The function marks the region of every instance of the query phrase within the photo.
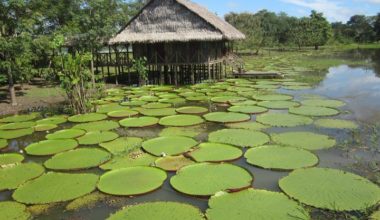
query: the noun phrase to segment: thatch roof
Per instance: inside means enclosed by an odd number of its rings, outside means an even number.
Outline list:
[[[145,43],[168,42],[208,41],[225,40],[241,40],[246,36],[231,25],[203,7],[187,0],[150,0],[134,18],[114,37],[110,40],[109,44],[132,43]]]

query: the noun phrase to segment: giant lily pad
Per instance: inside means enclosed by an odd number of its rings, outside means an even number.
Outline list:
[[[319,127],[327,128],[344,129],[357,129],[358,127],[358,126],[355,122],[346,120],[334,119],[320,119],[316,121],[315,122],[314,124]]]
[[[35,126],[37,124],[34,122],[29,121],[27,122],[20,122],[10,123],[2,125],[0,125],[0,130],[15,130],[20,129],[31,128]]]
[[[229,144],[241,147],[254,147],[261,146],[269,142],[270,140],[269,136],[264,133],[256,131],[249,130],[243,129],[225,129],[210,133],[209,136],[208,140],[211,142]]]
[[[3,202],[0,202],[0,212],[1,214],[0,219],[3,220],[27,220],[31,218],[31,215],[27,210],[26,206],[16,202],[7,201]]]
[[[135,116],[139,114],[137,111],[130,110],[126,109],[128,110],[124,110],[112,111],[106,114],[110,117],[115,118],[125,118]]]
[[[244,97],[232,96],[218,96],[220,97],[215,97],[211,98],[211,101],[217,103],[224,103],[235,102],[244,101],[248,99]]]
[[[231,105],[234,106],[254,106],[258,103],[256,101],[250,100],[245,100],[247,101],[234,102],[230,102]]]
[[[163,98],[165,99],[160,99],[159,102],[164,103],[176,104],[185,103],[186,101],[186,99],[182,98]]]
[[[338,115],[340,112],[338,110],[330,108],[323,107],[307,106],[299,106],[301,107],[290,108],[289,111],[291,113],[299,115],[310,116],[316,117],[331,116]]]
[[[259,102],[258,105],[264,107],[271,109],[288,109],[292,107],[296,107],[300,106],[300,103],[292,101],[261,101],[263,102]]]
[[[221,193],[214,196],[209,200],[209,208],[206,212],[207,219],[212,220],[229,220],[236,219],[253,220],[258,219],[273,220],[277,219],[280,220],[292,220],[296,219],[303,220],[309,220],[310,216],[306,210],[296,202],[290,199],[282,193],[266,191],[267,190],[259,190],[249,189],[235,193]]]
[[[211,143],[202,143],[193,151],[187,154],[191,157],[196,161],[199,162],[215,162],[232,161],[237,159],[241,157],[243,154],[242,150],[233,146],[225,144]]]
[[[85,134],[86,132],[82,130],[76,129],[64,129],[66,130],[61,130],[56,132],[52,134],[49,134],[45,137],[50,140],[68,139],[76,138],[81,136]]]
[[[196,127],[169,127],[164,129],[160,132],[159,136],[182,136],[194,138],[195,137],[202,133],[203,130],[204,129],[199,126],[194,126]]]
[[[208,111],[208,109],[203,107],[195,106],[185,106],[187,107],[182,107],[175,110],[179,113],[186,114],[200,114],[207,113]]]
[[[169,103],[157,103],[153,102],[155,103],[149,103],[141,106],[144,108],[149,109],[156,109],[169,108],[173,105]]]
[[[123,106],[128,106],[133,107],[145,105],[147,103],[144,101],[137,101],[139,100],[135,101],[123,102],[120,104]]]
[[[143,115],[148,116],[159,117],[164,116],[168,116],[177,114],[175,110],[175,108],[170,108],[152,109],[147,109],[141,108],[143,109],[139,109],[139,112]]]
[[[0,139],[0,149],[2,149],[8,146],[8,144],[7,140],[3,139]]]
[[[103,192],[108,194],[115,195],[125,195],[123,196],[139,195],[151,192],[159,188],[163,183],[167,177],[166,172],[160,169],[152,167],[144,167],[133,167],[114,170],[106,173],[101,176],[98,185],[98,189]]]
[[[139,128],[152,126],[158,124],[159,120],[158,118],[152,117],[140,117],[138,118],[130,118],[122,120],[119,122],[121,126],[126,127],[135,128]]]
[[[146,153],[139,149],[129,153],[126,155],[115,156],[113,159],[106,163],[100,166],[101,169],[106,170],[113,170],[117,169],[124,168],[139,166],[149,166],[154,163],[157,158],[157,157],[150,154]]]
[[[100,146],[104,148],[113,154],[116,155],[124,153],[127,153],[140,147],[143,141],[141,138],[135,137],[121,137],[117,139],[109,142],[103,143],[100,144]]]
[[[365,210],[377,204],[380,200],[380,189],[378,186],[366,179],[357,175],[347,172],[339,170],[322,168],[311,168],[307,169],[299,169],[294,171],[288,176],[279,181],[279,185],[282,190],[291,197],[305,204],[319,208],[337,211],[342,211]]]
[[[122,106],[117,103],[113,103],[111,104],[107,104],[98,106],[97,113],[102,113],[106,114],[110,112],[117,111],[121,111],[130,109],[128,107]]]
[[[159,98],[155,96],[154,96],[146,95],[148,96],[143,96],[139,98],[140,101],[151,102],[155,102],[159,100]]]
[[[56,125],[61,124],[67,122],[67,117],[65,116],[53,116],[55,117],[45,118],[37,121],[35,122],[39,125],[46,124],[54,124]]]
[[[98,181],[98,176],[93,174],[74,174],[60,173],[50,172],[36,179],[30,181],[24,184],[15,191],[12,196],[16,201],[27,204],[44,204],[58,202],[62,202],[72,200],[85,195],[95,190],[97,181]]]
[[[272,134],[272,140],[277,143],[282,145],[295,147],[302,148],[308,150],[317,150],[329,148],[333,147],[336,143],[335,139],[333,139],[328,136],[314,133],[310,132],[284,132],[286,133]]]
[[[36,118],[37,116],[37,114],[30,114],[26,115],[17,115],[11,116],[4,118],[0,119],[0,122],[8,123],[23,122],[30,121]]]
[[[100,121],[106,119],[107,117],[106,115],[97,113],[89,113],[87,114],[77,115],[69,117],[68,119],[70,122],[81,123],[97,121]]]
[[[71,150],[77,147],[78,145],[77,141],[76,141],[72,139],[64,139],[60,140],[47,140],[31,144],[25,148],[25,150],[29,155],[40,156],[54,155],[55,154],[66,151]]]
[[[250,120],[251,118],[249,115],[240,113],[228,112],[212,112],[214,113],[209,113],[203,116],[207,121],[216,122],[227,123],[238,122],[242,122]]]
[[[58,125],[54,124],[36,124],[38,125],[34,126],[34,130],[37,132],[40,132],[52,130],[58,127]]]
[[[256,95],[252,97],[256,100],[263,101],[285,101],[292,100],[293,98],[292,96],[283,94],[270,94],[268,95]]]
[[[231,123],[225,124],[226,127],[230,128],[241,129],[245,129],[257,131],[263,130],[269,128],[269,126],[265,125],[264,125],[260,123],[249,121],[249,122]]]
[[[177,174],[170,179],[170,183],[174,189],[178,191],[188,195],[199,196],[208,196],[213,195],[218,192],[224,190],[229,191],[233,191],[240,190],[246,188],[251,187],[253,179],[250,173],[246,170],[238,166],[230,164],[219,164],[202,163],[198,164],[190,165],[184,167],[177,172]]]
[[[148,140],[148,141],[143,142],[142,146],[144,150],[156,156],[166,155],[171,156],[181,154],[189,150],[193,147],[197,145],[197,141],[191,138],[179,136],[169,136],[167,137],[160,137]]]
[[[237,106],[233,106],[229,108],[228,107],[228,111],[232,112],[236,112],[250,114],[257,114],[267,112],[268,110],[267,108],[256,106],[239,106],[235,105]]]
[[[301,102],[303,103],[301,104],[309,106],[323,107],[334,108],[338,108],[343,106],[346,105],[345,103],[339,100],[321,99],[313,99],[309,100],[305,100]]]
[[[183,167],[194,163],[195,162],[187,158],[182,155],[178,155],[180,156],[168,156],[160,158],[155,161],[155,166],[167,171],[176,171]]]
[[[0,154],[0,167],[6,165],[18,163],[22,162],[24,160],[24,156],[20,154],[14,153],[10,153],[6,154]]]
[[[119,135],[113,132],[105,131],[103,132],[99,131],[95,131],[93,132],[89,132],[82,136],[78,138],[77,139],[80,145],[93,145],[114,140],[119,137]]]
[[[14,139],[30,135],[34,133],[34,129],[32,128],[26,128],[26,129],[8,130],[4,130],[0,132],[0,139]]]
[[[253,148],[248,150],[245,154],[245,159],[246,157],[249,164],[267,169],[291,170],[301,168],[315,166],[318,162],[318,157],[312,153],[303,149],[297,148],[277,146],[261,146],[263,147]]]
[[[81,148],[74,150],[70,151],[61,153],[54,156],[50,159],[45,162],[44,165],[46,168],[56,170],[74,170],[85,169],[89,168],[96,167],[106,162],[111,159],[111,155],[107,152],[99,149],[93,148]]]
[[[165,126],[170,126],[183,127],[196,125],[204,123],[204,121],[201,117],[194,115],[174,115],[172,116],[168,116],[161,119],[160,118],[159,124]]]
[[[106,120],[107,121],[100,121],[84,123],[78,124],[73,127],[73,129],[77,129],[84,130],[88,132],[93,131],[108,131],[119,128],[120,127],[118,123],[114,121],[110,121]]]
[[[5,190],[10,190],[15,189],[20,185],[29,180],[37,177],[43,174],[44,173],[44,169],[42,166],[35,163],[20,163],[22,164],[18,164],[4,168],[0,169],[0,191]]]
[[[257,116],[256,120],[261,123],[264,124],[272,126],[283,127],[292,127],[304,125],[308,125],[313,123],[313,119],[303,116],[294,115],[281,113],[268,113],[261,115]]]
[[[144,219],[167,220],[204,220],[202,212],[197,208],[191,205],[173,202],[153,202],[149,203],[145,203],[127,207],[121,210],[110,216],[107,220],[131,220]]]

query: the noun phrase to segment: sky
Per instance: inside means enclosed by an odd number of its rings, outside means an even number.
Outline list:
[[[351,16],[357,14],[361,14],[369,16],[375,15],[380,12],[380,0],[192,0],[195,2],[206,7],[211,11],[216,13],[222,17],[229,12],[233,11],[236,12],[255,12],[264,9],[278,13],[279,12],[285,12],[292,16],[300,17],[309,15],[311,10],[315,10],[319,12],[323,12],[324,14],[330,22],[335,22],[339,21],[344,22],[348,21]]]

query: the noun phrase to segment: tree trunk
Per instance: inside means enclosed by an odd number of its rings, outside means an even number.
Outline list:
[[[318,50],[319,48],[319,46],[317,45],[315,45],[315,50]]]
[[[11,100],[11,104],[12,106],[16,106],[17,104],[16,95],[15,90],[13,77],[11,68],[9,65],[8,70],[8,76],[9,92]]]
[[[92,86],[93,90],[96,86],[95,83],[95,76],[94,65],[94,61],[92,57],[91,62],[91,74]]]

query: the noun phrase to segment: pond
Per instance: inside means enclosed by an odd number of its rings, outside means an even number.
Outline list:
[[[191,149],[200,143],[210,141],[239,147],[252,144],[251,148],[241,148],[245,156],[237,156],[220,160],[237,166],[223,167],[227,172],[238,167],[244,168],[222,178],[230,179],[237,182],[247,170],[253,177],[252,188],[278,192],[284,192],[303,203],[313,219],[340,218],[346,214],[365,219],[367,214],[356,210],[364,204],[351,207],[350,201],[343,201],[340,208],[338,198],[336,207],[307,200],[313,195],[306,198],[287,188],[284,177],[291,182],[293,166],[329,168],[338,169],[359,175],[379,184],[380,154],[380,74],[375,67],[367,67],[340,65],[329,69],[323,81],[316,85],[310,85],[290,79],[249,81],[243,80],[230,80],[213,84],[206,84],[177,89],[167,87],[127,88],[110,90],[108,97],[98,103],[99,114],[88,118],[70,118],[72,122],[57,123],[58,127],[48,131],[38,132],[15,139],[9,138],[7,147],[2,150],[1,154],[14,152],[25,156],[23,163],[34,162],[49,167],[48,171],[82,174],[89,173],[101,176],[111,167],[130,167],[134,164],[157,165],[156,156],[174,155],[183,154],[187,157],[196,158]],[[198,207],[204,214],[209,207],[209,197],[201,192],[220,184],[211,182],[201,183],[195,181],[194,185],[205,186],[201,189],[193,189],[191,184],[183,184],[175,172],[166,172],[167,177],[157,181],[163,181],[149,190],[138,191],[137,196],[112,196],[107,194],[124,195],[128,186],[123,187],[119,184],[128,184],[128,180],[109,182],[112,177],[132,174],[112,173],[111,177],[102,176],[97,191],[83,201],[54,203],[47,205],[29,205],[28,210],[41,219],[105,219],[125,206],[157,201],[169,201],[185,203]],[[47,134],[74,127],[88,131],[88,137],[83,138],[84,131],[76,136],[80,146],[74,146],[59,150],[59,142],[51,142],[55,144],[48,156],[37,155],[44,146],[36,146],[33,154],[30,144],[45,140]],[[212,169],[202,162],[201,168],[197,168],[190,159],[178,158],[171,165],[192,164],[185,167],[191,177],[208,181],[221,178],[214,172],[208,172],[203,170]],[[28,193],[26,187],[15,186],[16,190],[3,190],[0,194],[0,201],[16,200],[28,204],[40,203],[31,201],[36,198],[21,198]],[[76,152],[91,155],[93,165],[83,164],[78,160],[89,157],[73,155],[79,159],[70,160],[70,155],[61,154],[87,148],[88,152]],[[121,144],[122,152],[116,143],[98,145],[116,139],[115,133],[121,137],[133,137],[134,146]],[[380,201],[380,189],[369,182],[362,193],[374,196],[373,200]],[[265,147],[255,151],[258,146],[269,145],[281,145],[279,151],[265,152]],[[81,128],[78,124],[92,120],[94,116],[100,123]],[[246,128],[236,131],[236,137],[229,137],[229,132],[222,133],[226,129]],[[313,172],[327,173],[317,178],[328,178],[330,170],[317,169]],[[128,157],[128,161],[121,165],[111,160]],[[101,152],[94,153],[94,149],[108,150],[113,153],[102,156]],[[311,206],[348,211],[344,213],[315,208]],[[303,156],[285,158],[296,150]],[[203,157],[218,157],[217,153],[212,150]],[[0,132],[12,131],[5,126],[11,124],[11,120],[0,125],[6,128]],[[345,178],[351,179],[343,173],[336,173],[336,179]],[[247,116],[251,122],[258,121],[262,123],[237,123],[246,120]],[[0,173],[0,185],[8,176]],[[222,189],[246,188],[250,186],[236,187],[231,185]],[[108,135],[94,130],[113,130]],[[182,127],[178,129],[163,129],[177,125]],[[289,151],[280,154],[286,144]],[[157,118],[167,117],[158,125]],[[219,115],[209,112],[232,112]],[[202,108],[188,108],[178,109],[187,106],[196,106]],[[239,152],[240,148],[233,147],[228,149]],[[335,186],[327,186],[326,191],[333,190]],[[8,169],[15,165],[8,164],[2,169]],[[281,190],[279,184],[280,179],[284,179]],[[195,114],[177,114],[175,111]],[[135,183],[129,183],[137,187],[145,188]],[[114,190],[118,187],[122,187],[115,194]],[[192,137],[177,136],[172,134],[179,134]],[[143,149],[138,150],[143,140]],[[328,119],[338,119],[344,121],[332,121]],[[19,126],[31,127],[26,123]],[[177,151],[180,144],[184,149]],[[344,187],[335,191],[350,189]],[[289,137],[279,137],[287,133]],[[25,121],[38,121],[39,118]],[[229,147],[217,145],[222,149]],[[354,54],[345,54],[352,58]],[[371,59],[366,56],[359,59]],[[145,120],[133,120],[138,117]],[[317,187],[311,183],[310,188]],[[199,172],[192,176],[191,172]],[[157,172],[154,178],[159,178]],[[276,146],[268,147],[273,150]],[[169,146],[174,142],[176,146]],[[107,118],[106,114],[113,116]],[[332,201],[335,195],[331,195]]]

